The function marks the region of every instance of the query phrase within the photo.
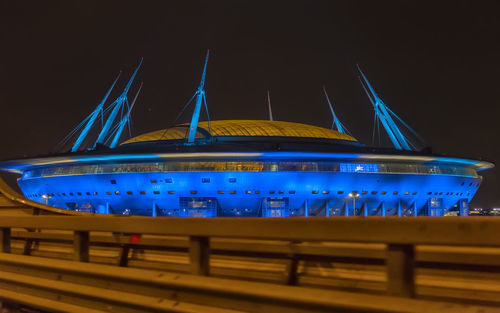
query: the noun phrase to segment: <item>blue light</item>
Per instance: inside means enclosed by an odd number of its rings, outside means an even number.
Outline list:
[[[341,172],[352,173],[378,173],[379,171],[378,164],[373,164],[367,163],[363,164],[359,163],[340,163],[340,170]]]

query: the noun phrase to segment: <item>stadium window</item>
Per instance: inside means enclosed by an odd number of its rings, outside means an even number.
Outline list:
[[[318,190],[314,190],[313,189],[312,194],[317,194],[320,192]]]
[[[140,191],[141,196],[142,195],[145,195],[147,193],[144,191]]]
[[[72,196],[74,196],[74,194],[72,192],[68,193]]]
[[[114,179],[113,179],[109,181],[111,182],[109,183],[113,184],[117,184],[116,180]]]
[[[176,192],[172,191],[168,191],[168,194],[174,194]]]
[[[229,183],[236,183],[236,178],[229,178]]]
[[[462,181],[461,186],[464,186],[465,182],[463,182]]]
[[[372,191],[371,193],[372,195],[376,195],[377,193],[377,191]]]
[[[134,193],[132,191],[128,191],[126,192],[128,195],[132,195]]]
[[[115,195],[120,195],[120,191],[115,191]]]
[[[432,195],[432,192],[428,192],[427,195]]]
[[[449,195],[451,193],[447,192],[446,195]]]
[[[108,195],[112,195],[112,192],[109,191],[105,193]]]
[[[150,182],[153,183],[157,183],[157,179],[150,179]]]
[[[66,196],[66,193],[62,193],[63,196]]]
[[[254,193],[256,194],[260,194],[260,190],[255,190]]]
[[[438,195],[438,192],[434,192],[434,195]]]
[[[86,195],[90,196],[92,194],[90,192],[86,192]]]
[[[202,183],[210,183],[210,178],[203,178],[201,179]]]
[[[152,194],[160,194],[160,191],[156,190],[152,192],[154,193]]]
[[[472,182],[468,185],[471,186],[472,186]]]
[[[367,193],[367,191],[362,191],[361,193],[362,195],[366,195]]]
[[[297,192],[294,190],[289,190],[289,194],[294,194]]]
[[[323,194],[329,194],[329,191],[327,190],[322,191]]]
[[[236,194],[236,191],[234,190],[232,190],[228,193],[232,194]]]
[[[271,190],[270,189],[269,194],[275,194],[275,191],[273,190]]]
[[[57,196],[61,196],[61,194],[59,193],[57,193]]]
[[[387,191],[381,191],[382,196],[383,195],[387,194]]]
[[[171,178],[166,178],[165,181],[165,183],[173,183],[173,179]]]
[[[95,192],[92,194],[97,195],[98,195],[98,192]]]
[[[444,192],[439,192],[439,195],[442,195],[443,193]]]
[[[247,194],[251,194],[251,190],[246,190],[245,193]]]
[[[217,193],[220,194],[224,194],[224,190],[218,190]]]
[[[278,194],[284,194],[284,191],[282,190],[280,190],[279,189]]]
[[[338,191],[337,194],[343,194],[345,192],[343,191]]]
[[[197,194],[197,191],[196,190],[192,190],[191,189],[190,194]]]
[[[412,192],[412,195],[417,195],[417,192]]]
[[[409,192],[407,191],[403,193],[405,194],[403,195],[409,195]]]
[[[397,195],[398,193],[398,191],[394,191],[393,194],[393,195]]]
[[[81,196],[83,194],[81,192],[77,192],[78,196]]]

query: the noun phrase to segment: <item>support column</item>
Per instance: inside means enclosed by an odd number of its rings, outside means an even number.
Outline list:
[[[304,216],[307,217],[309,216],[308,207],[308,202],[309,201],[305,200],[304,209]]]
[[[329,206],[328,203],[329,205],[329,200],[326,200],[325,211],[325,216],[328,217],[330,216]]]
[[[384,218],[386,216],[385,203],[383,200],[381,203],[381,214]]]
[[[106,202],[105,210],[105,214],[110,214],[110,207],[108,202]]]
[[[460,199],[458,203],[459,207],[459,212],[460,216],[468,216],[469,214],[469,210],[468,203],[467,199]]]
[[[205,276],[209,276],[209,268],[210,246],[208,237],[200,236],[189,236],[189,246],[190,268],[190,273],[196,275]]]
[[[369,215],[368,212],[368,206],[366,200],[364,203],[363,201],[362,208],[362,213],[364,217],[367,217]]]
[[[414,271],[415,267],[415,253],[413,245],[399,244],[388,244],[387,249],[387,256],[386,260],[387,272],[387,293],[393,296],[410,297],[414,297],[415,293],[415,275]]]
[[[0,252],[3,253],[10,253],[11,251],[11,229],[9,228],[0,228]]]
[[[397,216],[400,217],[402,216],[401,207],[401,200],[398,200],[397,205]]]
[[[84,262],[88,262],[89,260],[89,232],[87,231],[74,231],[74,240],[73,244],[74,248],[74,260],[77,261]]]
[[[157,207],[155,202],[153,202],[152,213],[152,217],[157,217]]]
[[[416,202],[416,199],[413,203],[413,214],[415,217],[418,216],[418,212],[417,212],[418,210]]]
[[[348,217],[349,215],[349,208],[347,204],[347,200],[344,204],[344,216]]]

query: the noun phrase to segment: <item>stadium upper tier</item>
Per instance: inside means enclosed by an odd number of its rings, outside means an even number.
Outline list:
[[[279,121],[257,120],[219,120],[208,122],[199,122],[196,134],[196,139],[215,137],[280,137],[311,138],[349,141],[356,141],[356,139],[346,134],[330,129],[299,123]],[[171,140],[181,140],[185,139],[189,130],[189,124],[183,124],[171,128],[159,130],[143,134],[125,141],[123,144],[152,141]]]

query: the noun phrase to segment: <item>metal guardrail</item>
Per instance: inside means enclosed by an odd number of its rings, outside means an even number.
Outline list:
[[[415,277],[416,261],[422,261],[421,255],[418,260],[415,252],[417,246],[451,246],[466,249],[461,252],[446,256],[446,252],[436,259],[436,253],[427,254],[428,262],[445,261],[449,266],[453,266],[454,258],[460,254],[472,265],[485,265],[484,261],[479,259],[472,252],[472,257],[467,259],[467,247],[500,247],[500,219],[451,217],[447,218],[401,218],[357,217],[265,219],[253,218],[215,218],[211,219],[90,216],[67,217],[63,216],[41,216],[13,217],[5,216],[0,219],[0,248],[2,253],[10,253],[12,239],[39,240],[65,240],[73,243],[73,259],[79,262],[88,262],[90,245],[106,242],[121,248],[119,264],[126,267],[129,249],[137,245],[143,248],[165,246],[187,247],[189,258],[189,272],[194,275],[210,276],[210,259],[212,252],[221,253],[236,251],[262,255],[266,253],[283,255],[288,261],[286,277],[288,285],[293,285],[297,280],[299,262],[305,255],[327,260],[336,255],[336,249],[331,247],[316,248],[300,244],[310,242],[337,242],[382,244],[387,249],[378,251],[369,250],[364,257],[381,258],[386,267],[387,284],[386,289],[387,295],[405,298],[415,297]],[[109,232],[119,234],[147,235],[168,236],[184,236],[188,238],[182,243],[159,239],[134,243],[129,235],[96,239],[92,232]],[[19,231],[18,227],[33,230],[63,230],[73,232],[70,236],[44,233]],[[499,269],[498,254],[486,260],[486,270]],[[245,246],[224,242],[223,238],[232,239],[256,240],[253,244]],[[286,245],[265,245],[268,240],[283,241]],[[259,241],[263,242],[260,252]],[[460,256],[455,262],[460,262]]]

